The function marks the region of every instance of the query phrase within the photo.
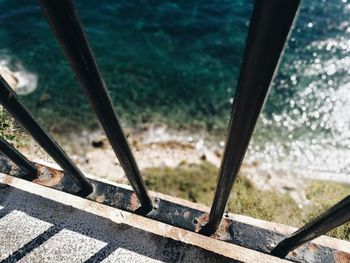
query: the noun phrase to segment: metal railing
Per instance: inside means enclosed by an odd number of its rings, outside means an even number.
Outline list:
[[[6,156],[14,162],[15,164],[26,172],[28,176],[27,177],[28,180],[32,180],[36,178],[38,171],[37,167],[31,162],[23,155],[10,144],[4,138],[0,137],[0,151]]]
[[[19,101],[15,93],[4,79],[0,75],[0,102],[5,109],[24,127],[39,144],[61,167],[65,172],[70,175],[79,186],[81,190],[80,189],[79,195],[83,196],[87,196],[92,192],[93,188],[91,184],[63,150],[57,143],[36,121]]]
[[[38,0],[55,34],[80,83],[82,88],[86,95],[104,130],[111,145],[118,158],[120,163],[142,206],[145,212],[150,211],[153,207],[151,199],[147,191],[138,168],[135,160],[120,125],[104,83],[99,71],[88,42],[85,36],[78,16],[74,8],[72,1],[54,1]]]
[[[261,109],[268,93],[269,87],[275,72],[299,6],[299,0],[255,0],[240,76],[230,119],[228,136],[224,156],[220,168],[217,186],[208,221],[198,232],[207,235],[212,235],[217,231],[223,216],[228,199],[239,170]],[[123,132],[88,42],[84,34],[82,25],[76,12],[72,0],[38,0],[57,38],[106,134],[109,141],[141,205],[137,211],[146,214],[154,209],[152,199],[147,190],[125,136]],[[74,164],[67,155],[54,140],[34,119],[18,100],[15,94],[4,79],[0,76],[0,104],[19,122],[74,181],[80,188],[78,195],[86,197],[93,192],[93,185]],[[273,256],[284,257],[291,251],[305,243],[345,223],[350,220],[350,195],[278,244],[270,252]],[[32,180],[38,173],[37,168],[27,159],[6,141],[0,137],[0,151],[26,172]]]

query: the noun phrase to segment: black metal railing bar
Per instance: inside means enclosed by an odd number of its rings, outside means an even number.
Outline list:
[[[23,170],[27,173],[27,180],[31,180],[35,179],[38,173],[38,170],[34,164],[30,161],[13,146],[3,138],[1,136],[0,139],[0,152],[4,154],[7,157],[14,163]]]
[[[225,150],[219,173],[217,186],[208,222],[199,232],[210,236],[218,229],[231,191],[238,173],[260,112],[268,93],[269,87],[272,80],[299,6],[299,0],[255,0],[241,71],[230,119],[228,136]],[[153,205],[125,136],[121,127],[104,83],[85,35],[78,16],[74,8],[72,0],[38,0],[81,85],[109,140],[141,204],[142,211],[146,213],[152,210]],[[0,104],[15,118],[78,185],[81,189],[78,195],[85,196],[89,195],[93,189],[91,184],[60,147],[51,137],[35,120],[19,101],[14,92],[0,75]],[[350,195],[279,243],[271,250],[271,254],[280,257],[284,257],[291,251],[305,243],[349,221],[350,217]],[[0,151],[21,168],[34,178],[38,172],[37,167],[5,140],[0,137]]]
[[[100,73],[88,42],[83,31],[82,25],[71,0],[39,0],[44,13],[56,36],[81,85],[81,86],[87,97],[103,128],[112,147],[117,156],[122,167],[142,206],[142,210],[149,212],[153,207],[152,202],[133,155],[121,127],[109,96],[104,82]]]
[[[231,190],[238,173],[262,106],[268,93],[269,87],[284,47],[299,5],[299,0],[256,0],[249,29],[248,37],[239,79],[232,110],[229,126],[229,132],[223,159],[221,164],[217,186],[209,217],[209,221],[202,230],[202,233],[210,235],[216,231],[222,219]]]
[[[332,207],[322,214],[315,218],[315,219],[298,230],[289,237],[280,242],[271,252],[272,255],[277,256],[283,258],[291,251],[305,243],[316,238],[345,223],[350,220],[350,195],[345,198]]]
[[[73,178],[80,188],[79,195],[82,196],[86,196],[90,194],[93,190],[91,183],[87,180],[81,171],[80,171],[63,150],[57,143],[36,121],[19,101],[15,93],[4,79],[0,75],[0,104],[22,125],[39,144],[61,167],[67,174]]]

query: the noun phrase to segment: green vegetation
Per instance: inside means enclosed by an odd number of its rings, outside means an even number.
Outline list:
[[[11,116],[0,106],[0,136],[13,144],[17,145],[15,146],[23,145],[25,140],[25,135],[22,129],[18,127]],[[19,138],[21,138],[21,141],[19,141]]]
[[[244,214],[249,216],[266,220],[295,226],[301,224],[302,211],[291,197],[286,194],[277,193],[272,191],[263,191],[259,190],[247,179],[240,174],[236,182],[235,186],[228,203],[228,211],[239,214]]]
[[[13,131],[12,133],[13,128],[13,124],[12,120],[0,106],[0,136],[9,140],[14,140],[15,138]]]
[[[338,183],[319,181],[315,181],[310,183],[306,189],[306,193],[307,197],[311,202],[311,206],[308,210],[307,215],[309,219],[314,218],[322,212],[326,210],[350,194],[350,186]],[[328,235],[341,239],[350,240],[350,223],[346,223],[330,232]]]
[[[176,168],[174,169],[166,167],[162,168],[152,168],[145,170],[145,183],[154,191],[160,192],[199,203],[202,203],[206,205],[210,205],[216,185],[217,168],[209,163],[204,161],[202,165],[190,164],[181,164]]]
[[[296,202],[286,194],[282,194],[271,191],[262,191],[258,189],[247,179],[240,174],[228,203],[228,210],[233,213],[242,214],[265,220],[286,224],[298,227],[301,226],[338,201],[345,197],[350,191],[350,186],[328,182],[312,182],[306,188],[307,197],[310,201],[310,206],[300,209]],[[151,190],[186,199],[195,202],[210,206],[213,199],[215,189],[218,169],[206,161],[201,164],[189,164],[183,163],[174,169],[166,167],[162,168],[149,168],[144,171],[146,184],[150,187]],[[329,233],[330,236],[348,240],[350,240],[350,225],[346,224],[336,229]]]

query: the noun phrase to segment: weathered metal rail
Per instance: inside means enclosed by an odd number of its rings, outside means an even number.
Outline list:
[[[30,161],[22,154],[17,150],[8,142],[4,139],[5,138],[0,137],[0,151],[12,161],[19,167],[25,171],[26,171],[28,180],[33,180],[37,177],[38,173],[38,170],[34,164]]]
[[[276,246],[271,252],[271,254],[280,257],[284,257],[291,251],[303,244],[318,237],[343,224],[350,220],[350,195],[345,198],[332,207],[312,221],[294,233],[289,237],[285,239]]]
[[[281,227],[277,231],[274,227],[263,227],[266,222],[262,224],[255,224],[249,221],[244,218],[240,219],[231,214],[227,213],[224,217],[221,225],[212,238],[244,247],[263,253],[268,254],[275,245],[287,237],[284,233],[290,231]],[[197,232],[207,220],[209,215],[207,209],[202,206],[189,202],[185,202],[159,194],[154,193],[154,209],[149,213],[143,216],[157,221],[185,229],[190,231]],[[94,186],[94,193],[88,196],[87,199],[129,212],[134,212],[140,205],[135,194],[131,189],[124,186],[98,181],[100,180],[89,179]],[[347,262],[346,259],[350,259],[350,254],[343,252],[341,246],[337,246],[329,247],[326,245],[315,243],[308,243],[301,246],[286,257],[286,259],[296,262],[302,262],[315,263],[321,262],[334,263]],[[72,179],[63,172],[43,163],[35,163],[39,171],[39,176],[32,182],[68,193],[75,193],[77,186],[73,183]],[[5,173],[23,179],[27,179],[27,174],[18,169],[5,158],[0,155],[0,173]]]
[[[289,237],[259,231],[259,240],[247,230],[243,236],[240,231],[246,227],[223,216],[228,199],[238,173],[258,117],[266,97],[289,33],[298,9],[299,0],[255,0],[241,71],[230,120],[228,136],[224,155],[219,173],[217,186],[210,213],[192,209],[157,198],[152,200],[147,190],[138,167],[119,122],[111,101],[79,19],[72,0],[38,0],[55,34],[108,138],[111,145],[135,193],[127,190],[86,178],[61,148],[51,137],[34,119],[18,100],[16,96],[4,79],[0,75],[0,102],[4,107],[33,137],[63,169],[64,173],[57,170],[33,164],[4,140],[0,137],[0,151],[26,172],[25,178],[34,182],[70,193],[75,194],[128,211],[141,213],[150,218],[237,244],[280,257],[284,257],[302,263],[303,257],[292,251],[301,247],[308,247],[305,243],[321,235],[350,220],[350,195]],[[322,253],[328,249],[317,250],[317,256],[327,261],[337,257],[333,252]],[[1,172],[8,173],[8,164],[1,160],[0,166]],[[42,169],[49,169],[49,177],[43,173]]]
[[[4,79],[0,75],[0,103],[31,135],[40,145],[74,180],[80,187],[79,195],[83,196],[87,196],[91,193],[93,189],[92,185],[88,181],[80,170],[75,165],[64,151],[58,144],[36,121],[26,109],[19,101],[15,93]]]
[[[78,16],[71,0],[38,0],[57,38],[63,49],[65,54],[71,65],[88,99],[102,126],[113,149],[117,156],[122,167],[142,206],[143,212],[149,212],[153,207],[152,202],[138,168],[125,136],[120,125],[104,83],[89,45],[84,33]]]
[[[221,164],[216,191],[209,218],[209,221],[202,231],[208,234],[213,234],[219,226],[234,182],[237,176],[248,145],[261,109],[267,95],[271,80],[275,71],[281,54],[298,8],[299,0],[267,0],[265,1],[256,1],[251,20],[246,47],[235,97],[231,116],[229,124],[229,132],[223,159]]]

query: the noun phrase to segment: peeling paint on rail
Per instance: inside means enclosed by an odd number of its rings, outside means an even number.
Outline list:
[[[269,253],[274,246],[281,240],[285,238],[287,234],[282,234],[271,229],[268,229],[235,220],[229,214],[225,214],[219,229],[211,237],[219,240],[238,245],[264,253]],[[156,197],[154,200],[154,209],[149,213],[145,217],[187,230],[198,233],[203,226],[209,221],[208,212],[196,205],[188,206],[188,202],[175,203],[168,198],[162,198]],[[127,187],[123,187],[92,179],[88,179],[94,186],[94,192],[86,198],[90,200],[126,211],[134,213],[138,211],[140,204],[136,196],[132,190]],[[321,262],[337,263],[350,262],[350,253],[312,243],[308,243],[288,254],[287,259],[296,262],[308,262],[312,263]],[[73,194],[79,190],[70,177],[65,175],[62,171],[42,164],[36,163],[39,171],[39,176],[31,182]],[[25,174],[18,169],[10,162],[0,156],[0,172],[24,179]],[[180,236],[185,233],[180,232],[175,235]],[[102,215],[106,211],[100,211]]]

